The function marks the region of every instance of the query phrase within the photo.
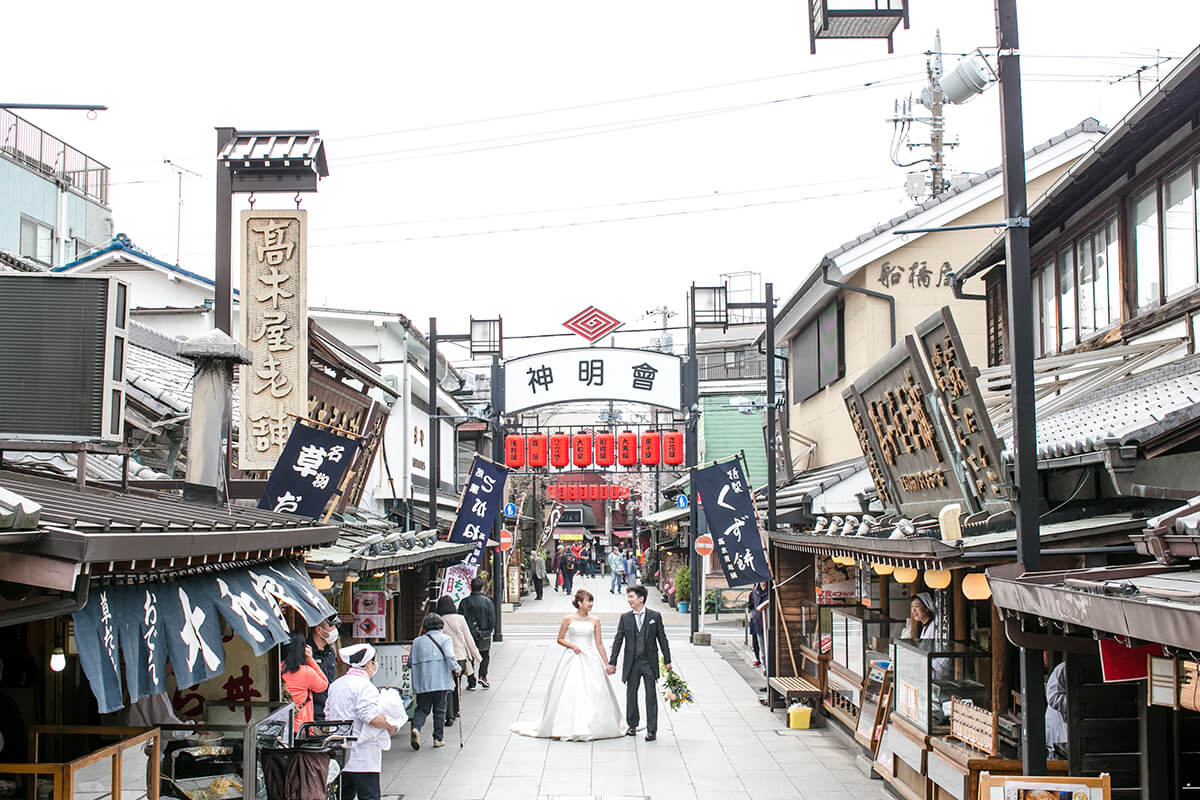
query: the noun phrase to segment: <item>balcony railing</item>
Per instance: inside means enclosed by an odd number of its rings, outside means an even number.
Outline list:
[[[0,109],[0,152],[21,165],[48,178],[62,181],[68,188],[104,206],[108,206],[109,172],[108,167],[65,143],[37,126],[5,109]]]
[[[766,378],[766,360],[764,355],[741,356],[734,360],[725,360],[722,355],[709,359],[702,353],[699,358],[698,370],[700,381],[720,380],[755,379],[761,380]]]

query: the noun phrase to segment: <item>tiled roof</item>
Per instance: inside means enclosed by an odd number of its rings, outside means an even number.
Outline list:
[[[354,570],[364,573],[436,561],[450,561],[462,559],[474,548],[473,544],[455,543],[437,540],[435,531],[405,531],[386,520],[349,514],[340,524],[340,535],[335,543],[312,550],[307,559],[309,565],[340,573]]]
[[[33,260],[7,250],[0,249],[0,272],[43,272],[48,271],[46,267]]]
[[[812,469],[798,474],[790,480],[777,488],[777,513],[800,507],[817,494],[866,468],[864,458],[860,457]],[[765,513],[767,505],[765,487],[755,491],[757,505],[761,513]]]
[[[1038,419],[1037,426],[1038,458],[1047,459],[1096,451],[1108,445],[1121,445],[1146,441],[1200,417],[1200,356],[1192,356],[1136,375],[1091,393],[1075,404]],[[1005,449],[1011,452],[1013,439],[1005,437]]]

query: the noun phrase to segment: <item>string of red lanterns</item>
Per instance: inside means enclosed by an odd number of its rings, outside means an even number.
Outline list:
[[[598,467],[612,467],[614,463],[627,468],[639,466],[678,466],[684,463],[684,438],[682,432],[676,431],[635,433],[626,431],[619,434],[599,433],[509,435],[505,437],[505,465],[513,470],[525,467],[537,469],[549,466],[560,469],[569,467],[584,468],[594,465]]]

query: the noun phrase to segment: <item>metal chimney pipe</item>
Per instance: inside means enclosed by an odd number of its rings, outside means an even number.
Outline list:
[[[227,486],[225,478],[226,452],[223,431],[228,430],[233,378],[233,363],[249,364],[253,361],[249,351],[222,331],[214,329],[207,334],[184,341],[179,348],[180,355],[193,360],[195,364],[189,431],[187,471],[183,499],[215,506],[225,503]]]

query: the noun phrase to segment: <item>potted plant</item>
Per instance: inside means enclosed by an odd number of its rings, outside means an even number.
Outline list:
[[[677,604],[678,610],[683,613],[687,613],[689,609],[690,593],[691,583],[689,567],[685,565],[679,567],[675,574],[675,597]]]

